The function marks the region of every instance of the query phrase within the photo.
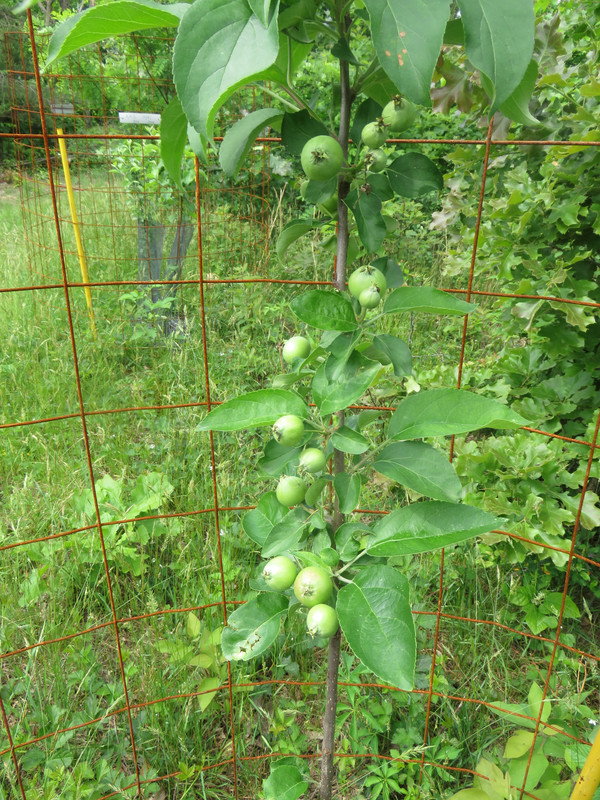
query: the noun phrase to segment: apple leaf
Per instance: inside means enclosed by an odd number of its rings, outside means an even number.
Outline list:
[[[506,101],[522,81],[532,57],[534,45],[535,17],[534,4],[521,0],[458,0],[465,36],[466,54],[472,64],[490,79],[494,87],[491,114]]]
[[[270,558],[284,553],[290,551],[296,550],[303,538],[307,520],[310,516],[308,511],[301,506],[297,506],[286,514],[281,521],[275,524],[267,536],[263,545],[262,554],[263,558]]]
[[[281,765],[273,768],[268,778],[263,781],[263,794],[264,800],[297,800],[305,793],[309,786],[309,782],[303,779],[301,774],[297,767],[290,765]]]
[[[357,657],[378,677],[401,689],[409,691],[413,689],[416,652],[415,630],[409,599],[409,587],[407,578],[395,569],[384,564],[361,569],[351,584],[345,585],[339,590],[336,607],[341,627],[350,647]]]
[[[434,501],[425,501],[406,506],[391,512],[376,523],[373,529],[374,534],[367,547],[369,555],[386,557],[408,555],[433,551],[488,532],[498,527],[500,520],[484,511],[467,505]]]
[[[181,188],[181,165],[188,136],[188,123],[178,98],[174,97],[169,103],[161,115],[160,132],[160,141],[161,157],[171,180]]]
[[[224,173],[230,178],[236,177],[242,167],[259,132],[277,120],[282,118],[283,114],[279,109],[266,108],[254,111],[237,121],[226,133],[219,150],[219,160]]]
[[[360,495],[361,481],[359,476],[342,472],[335,475],[333,483],[334,489],[338,499],[339,509],[342,514],[351,514],[357,506]]]
[[[250,538],[262,547],[268,536],[275,525],[281,521],[286,514],[286,510],[277,499],[275,492],[268,492],[261,497],[256,507],[245,514],[242,521],[242,525],[245,532]]]
[[[374,252],[380,247],[387,233],[387,229],[381,213],[382,205],[381,199],[373,192],[369,193],[354,189],[343,200],[351,211],[355,219],[360,240],[368,252]]]
[[[322,290],[310,290],[296,296],[291,303],[291,310],[304,322],[321,330],[352,331],[358,327],[353,309],[349,300],[339,293]]]
[[[425,286],[401,286],[390,293],[385,300],[383,313],[404,312],[411,312],[415,311],[428,313],[458,315],[462,316],[475,310],[476,306],[441,290]]]
[[[396,158],[387,168],[387,174],[390,184],[395,192],[403,197],[415,198],[433,191],[437,191],[443,189],[443,175],[433,161],[423,154],[415,152],[410,152]]]
[[[372,36],[379,62],[400,93],[416,103],[431,106],[430,89],[432,77],[442,44],[447,22],[450,15],[450,0],[364,0],[371,22]]]
[[[517,428],[527,424],[527,420],[502,403],[468,391],[450,388],[443,388],[424,391],[408,396],[400,403],[390,419],[388,433],[389,439],[404,440],[434,436],[445,436],[465,433],[482,428],[509,429]]]
[[[436,500],[456,502],[460,499],[462,492],[461,483],[452,465],[444,454],[430,445],[420,442],[397,442],[386,446],[376,458],[373,464],[375,470],[406,487]]]
[[[260,594],[246,602],[229,616],[228,626],[223,629],[221,644],[224,657],[228,660],[239,660],[246,661],[256,657],[266,651],[276,639],[279,633],[281,618],[288,609],[289,602],[287,597],[281,594],[268,592]]]
[[[198,425],[196,429],[200,431],[233,431],[273,424],[281,416],[291,414],[304,418],[308,417],[308,407],[302,398],[293,392],[280,389],[264,389],[242,395],[224,402],[209,413]]]
[[[236,89],[260,77],[264,71],[275,62],[279,49],[277,14],[273,13],[269,24],[266,28],[245,0],[196,0],[181,22],[173,49],[173,75],[178,94],[187,117],[195,129],[202,134],[211,137],[217,111]]]
[[[320,366],[313,377],[312,386],[313,397],[322,415],[332,414],[356,402],[369,387],[379,371],[380,366],[365,358],[354,350],[341,369],[336,369],[334,375],[327,374],[330,362],[337,362],[331,355],[326,363]]]
[[[55,29],[50,42],[46,66],[56,60],[86,45],[117,36],[144,29],[178,26],[182,18],[191,7],[186,3],[178,3],[171,5],[164,5],[152,0],[117,0],[113,2],[92,7],[69,18]]]

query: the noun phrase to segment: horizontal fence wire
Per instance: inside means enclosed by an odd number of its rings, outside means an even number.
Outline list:
[[[144,711],[164,705],[176,725],[182,710],[187,718],[192,700],[215,695],[221,722],[210,734],[195,775],[224,777],[227,788],[212,788],[213,797],[249,798],[248,769],[287,755],[309,760],[319,758],[317,743],[309,753],[270,751],[260,742],[246,743],[243,719],[248,697],[261,697],[259,690],[281,688],[319,706],[325,681],[255,676],[252,680],[227,662],[216,685],[187,692],[173,680],[164,694],[144,698],[144,686],[131,668],[131,650],[134,642],[167,636],[174,629],[153,627],[172,619],[178,631],[190,614],[199,616],[206,627],[226,625],[229,613],[245,601],[232,579],[228,533],[253,503],[230,502],[238,497],[226,481],[241,444],[210,433],[203,454],[205,507],[185,507],[168,512],[110,513],[100,493],[100,434],[91,424],[112,419],[124,427],[148,413],[156,420],[173,418],[173,434],[238,391],[236,386],[220,385],[214,376],[221,334],[230,322],[256,312],[234,290],[250,292],[256,287],[331,286],[331,277],[278,277],[269,275],[270,210],[269,152],[278,137],[261,137],[240,189],[222,182],[215,164],[194,161],[187,196],[177,199],[183,209],[193,196],[193,214],[173,220],[157,201],[166,191],[159,183],[139,187],[134,209],[117,173],[138,167],[142,173],[156,156],[157,133],[115,132],[119,121],[107,103],[115,76],[102,73],[102,54],[69,57],[70,69],[41,74],[38,58],[48,39],[35,35],[28,11],[29,35],[15,34],[7,43],[9,79],[12,83],[13,132],[0,134],[16,147],[30,284],[0,286],[0,299],[30,294],[36,307],[54,308],[69,345],[63,350],[64,390],[71,389],[68,403],[51,408],[22,409],[21,418],[0,419],[3,435],[22,436],[60,424],[65,436],[71,432],[86,485],[89,524],[75,526],[72,508],[32,536],[15,526],[0,539],[0,560],[39,554],[43,544],[92,548],[105,617],[97,621],[65,618],[62,635],[46,636],[37,608],[30,608],[30,624],[10,633],[13,646],[0,653],[0,673],[5,686],[27,672],[26,658],[55,651],[65,664],[68,644],[81,640],[102,654],[118,700],[75,724],[39,725],[26,702],[0,691],[3,737],[0,741],[0,756],[11,761],[14,797],[29,798],[36,796],[25,784],[37,767],[23,766],[22,755],[71,734],[90,735],[92,750],[113,730],[125,745],[122,761],[126,783],[99,800],[133,790],[136,797],[148,797],[149,786],[181,777],[183,769],[147,776],[148,737],[143,735]],[[585,469],[570,539],[561,546],[497,528],[493,535],[522,543],[539,552],[562,554],[566,566],[554,633],[542,635],[481,615],[459,615],[445,605],[449,582],[445,552],[440,555],[436,585],[424,608],[414,608],[415,621],[427,621],[429,662],[420,685],[409,692],[375,682],[339,679],[340,690],[358,688],[392,698],[409,697],[424,703],[423,747],[418,757],[341,750],[334,755],[339,764],[349,759],[415,764],[421,785],[434,769],[462,779],[479,775],[474,767],[430,759],[427,746],[438,726],[433,716],[442,700],[455,716],[463,706],[525,721],[534,734],[522,783],[512,788],[520,797],[538,798],[525,785],[540,730],[587,749],[589,741],[543,719],[544,700],[551,698],[559,653],[596,666],[600,656],[562,637],[572,565],[578,562],[598,571],[600,562],[577,549],[581,521],[599,444],[600,415],[596,409],[595,424],[585,439],[525,426],[530,436],[584,450]],[[105,299],[111,291],[134,309],[141,299],[128,300],[127,291],[150,289],[163,301],[171,290],[194,292],[197,311],[196,396],[172,402],[170,396],[119,407],[93,407],[92,383],[103,379],[91,365],[100,352],[92,347],[82,289],[90,289],[101,337],[116,322],[131,334],[129,317]],[[185,587],[174,587],[173,598],[189,602],[135,612],[134,598],[123,594],[114,560],[112,533],[150,524],[191,523],[210,545],[211,561],[202,566],[215,572],[211,602],[197,602],[185,595]],[[523,649],[523,662],[530,657],[543,683],[539,713],[519,713],[476,694],[478,687],[468,679],[469,664],[461,665],[466,692],[444,690],[441,680],[452,636],[476,638],[480,627],[510,635],[510,647]],[[600,141],[494,140],[492,120],[484,139],[392,139],[400,144],[455,145],[483,148],[475,229],[465,287],[437,286],[450,293],[501,302],[519,299],[597,309],[600,305],[588,299],[507,292],[478,288],[479,231],[485,220],[488,171],[492,154],[517,147],[599,147]],[[153,67],[160,71],[160,47],[135,37],[129,41],[131,71],[120,80],[131,110],[161,109],[174,91],[169,79],[152,77]],[[91,280],[80,280],[57,143],[60,124],[71,160]],[[176,279],[141,274],[142,265],[152,271],[151,248],[168,236],[185,236],[185,225],[193,226],[197,242],[181,255]],[[462,389],[472,324],[466,315],[461,323],[455,387]],[[95,80],[98,85],[97,108],[75,114],[83,89]],[[185,347],[191,344],[184,314],[168,319]],[[267,99],[256,94],[234,101],[234,116]],[[353,405],[356,410],[394,411],[394,404]],[[53,682],[38,688],[48,706],[53,703]],[[386,509],[360,508],[355,512],[365,516],[389,513]],[[545,649],[534,659],[528,648],[537,643]],[[65,96],[74,109],[67,114]]]

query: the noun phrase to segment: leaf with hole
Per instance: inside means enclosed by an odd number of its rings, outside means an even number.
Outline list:
[[[230,615],[228,619],[228,626],[223,629],[221,644],[224,657],[229,661],[234,660],[246,661],[256,657],[268,650],[279,634],[281,617],[288,611],[288,598],[280,593],[262,593],[249,600]]]

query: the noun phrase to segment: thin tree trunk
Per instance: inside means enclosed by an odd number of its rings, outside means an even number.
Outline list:
[[[341,632],[339,631],[330,639],[328,649],[325,710],[323,720],[323,736],[321,762],[321,773],[320,796],[321,800],[332,800],[334,773],[333,758],[337,709],[338,678],[340,655]],[[349,185],[345,177],[341,176],[338,180],[338,216],[336,268],[334,283],[340,292],[345,290],[349,232],[348,227],[348,207],[342,202],[349,192]],[[339,141],[346,160],[348,151],[348,143],[352,100],[348,62],[340,61],[340,82],[341,92]],[[344,453],[334,449],[334,473],[338,474],[345,469]],[[334,533],[344,521],[336,500],[333,524]],[[344,424],[344,410],[337,413],[340,426]],[[350,19],[346,16],[345,25],[347,31],[350,27]]]

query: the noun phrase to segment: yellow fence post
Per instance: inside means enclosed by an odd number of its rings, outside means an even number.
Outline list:
[[[600,782],[600,731],[596,736],[583,768],[572,793],[570,800],[592,800],[594,794]]]
[[[89,280],[85,255],[81,239],[78,219],[71,179],[65,140],[63,137],[63,130],[58,127],[57,132],[59,137],[58,141],[68,197],[70,210],[74,231],[81,273],[82,281],[88,285]],[[97,334],[90,287],[87,285],[84,288],[93,338],[97,340]]]

